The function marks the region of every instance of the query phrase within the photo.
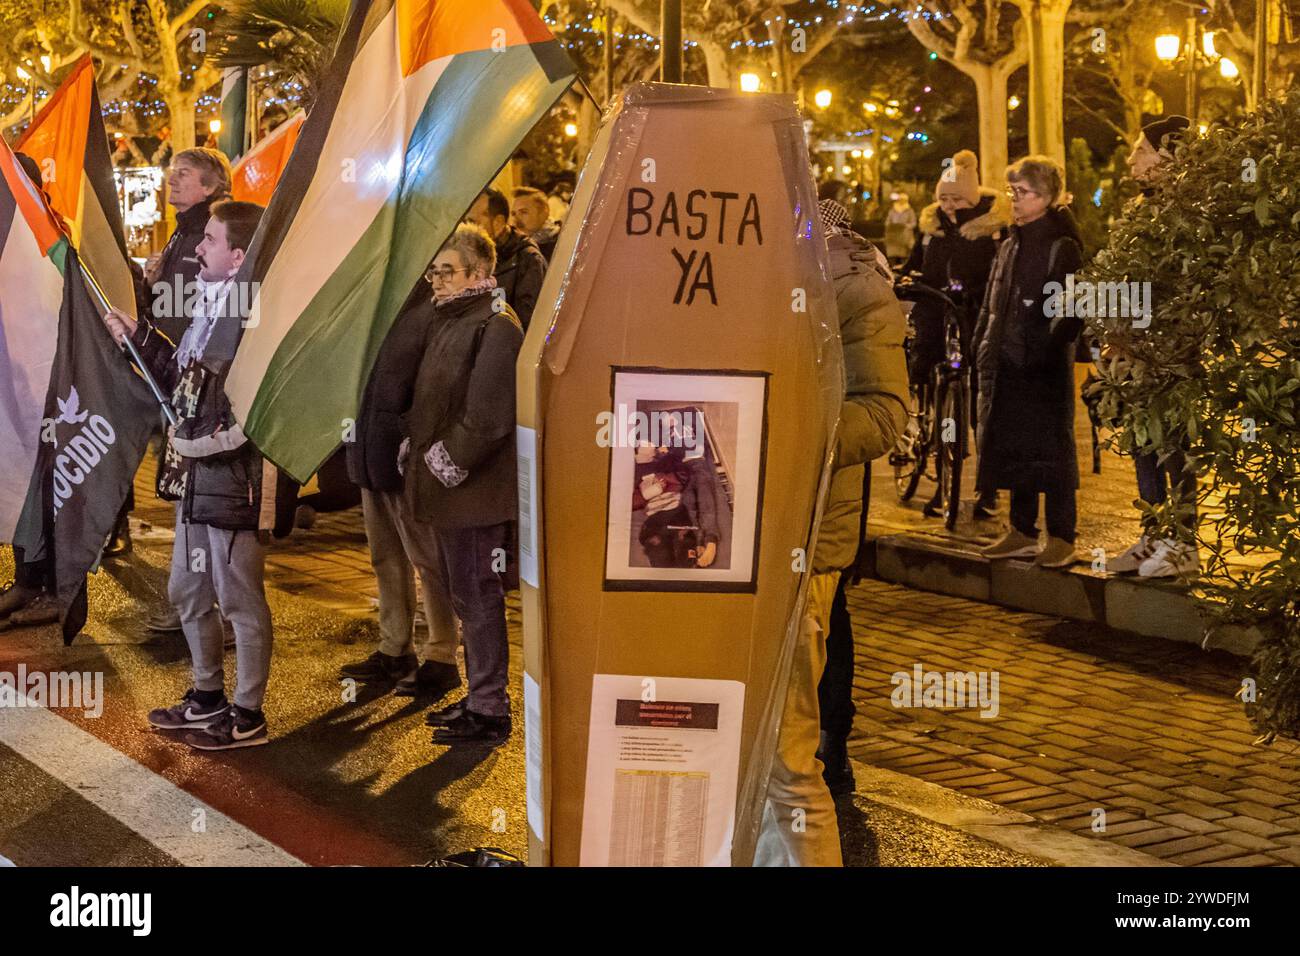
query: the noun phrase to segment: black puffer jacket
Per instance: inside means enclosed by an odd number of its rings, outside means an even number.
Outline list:
[[[145,319],[141,321],[133,339],[163,392],[172,395],[171,404],[180,422],[170,435],[157,478],[157,492],[163,500],[180,501],[184,520],[228,530],[269,530],[277,526],[276,468],[264,459],[235,422],[224,388],[225,372],[216,372],[193,360],[182,372],[175,360],[176,347]],[[238,317],[227,317],[218,321],[239,321]],[[279,504],[291,508],[291,500]]]
[[[494,274],[499,289],[504,291],[506,302],[518,317],[524,329],[528,326],[537,302],[547,267],[547,261],[533,239],[513,227],[508,227],[507,237],[497,244],[497,261]]]
[[[177,214],[177,227],[164,247],[156,281],[149,285],[141,275],[138,299],[142,307],[141,311],[154,327],[174,343],[178,342],[190,322],[182,305],[187,297],[185,288],[196,280],[200,269],[196,254],[197,247],[203,238],[205,229],[210,217],[210,206],[226,196],[214,197]]]
[[[1074,344],[1084,322],[1065,314],[1047,315],[1043,285],[1053,282],[1065,285],[1066,276],[1079,270],[1083,258],[1077,228],[1069,209],[1057,208],[1029,226],[1015,226],[999,248],[976,329],[978,393],[978,449],[977,487],[982,493],[1005,487],[1044,491],[1079,485],[1074,435]]]
[[[353,440],[345,444],[348,478],[361,488],[384,492],[401,492],[404,482],[397,466],[398,449],[406,436],[403,418],[411,409],[416,375],[427,344],[428,335],[435,311],[431,297],[426,293],[423,297],[411,299],[395,321],[383,343],[364,391]]]
[[[982,186],[980,200],[973,208],[956,210],[955,218],[949,218],[936,201],[921,211],[918,225],[919,237],[903,270],[904,274],[918,273],[923,284],[947,293],[962,307],[961,326],[964,347],[970,355],[973,333],[999,242],[1007,233],[1011,219],[1010,200]],[[921,298],[912,308],[911,319],[917,333],[910,355],[913,379],[928,378],[929,370],[943,358],[943,307],[930,299]]]

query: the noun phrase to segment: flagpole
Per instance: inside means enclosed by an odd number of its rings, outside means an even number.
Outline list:
[[[153,394],[169,424],[174,427],[178,425],[179,421],[174,410],[152,375],[134,343],[129,335],[122,338],[121,346],[127,352]],[[86,287],[105,317],[113,310],[97,280],[85,265],[81,263],[81,272],[86,282]]]

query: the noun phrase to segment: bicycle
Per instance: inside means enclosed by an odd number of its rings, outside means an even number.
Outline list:
[[[930,371],[928,380],[910,385],[908,422],[890,458],[900,501],[906,502],[914,496],[923,476],[936,483],[937,510],[926,505],[926,515],[943,515],[945,528],[954,529],[960,510],[962,463],[969,453],[970,409],[969,365],[962,343],[959,306],[945,293],[904,276],[894,286],[900,301],[912,303],[928,299],[941,305],[944,313],[944,357]],[[905,348],[910,351],[917,336],[910,310]],[[934,473],[927,474],[926,469],[931,460],[934,464]]]

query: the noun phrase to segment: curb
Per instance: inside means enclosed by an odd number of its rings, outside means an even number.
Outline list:
[[[1206,650],[1219,650],[1249,658],[1261,637],[1257,629],[1213,623],[1187,588],[1170,582],[1106,575],[1082,564],[1063,571],[1038,568],[1028,561],[1011,559],[991,561],[977,554],[945,546],[915,535],[895,534],[867,539],[869,575],[884,581],[1020,610],[1103,625],[1115,630],[1195,644]]]
[[[1037,858],[1054,866],[1083,867],[1171,867],[1175,865],[1136,850],[1062,830],[1023,813],[898,772],[866,765],[855,759],[852,763],[857,784],[856,793],[866,799],[961,832],[1016,853]]]

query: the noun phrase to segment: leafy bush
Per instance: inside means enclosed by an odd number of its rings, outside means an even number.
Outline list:
[[[1279,733],[1300,735],[1300,403],[1300,90],[1293,90],[1233,127],[1215,127],[1179,150],[1154,195],[1130,205],[1084,277],[1092,281],[1152,282],[1152,314],[1149,325],[1116,315],[1089,320],[1107,350],[1099,364],[1103,381],[1100,412],[1117,423],[1115,441],[1122,451],[1186,449],[1198,477],[1202,516],[1197,533],[1205,565],[1198,593],[1223,620],[1257,626],[1265,636],[1251,664],[1258,699],[1246,711],[1266,741]],[[1148,532],[1174,538],[1181,518],[1187,521],[1194,503],[1172,497],[1165,506],[1143,509]]]

